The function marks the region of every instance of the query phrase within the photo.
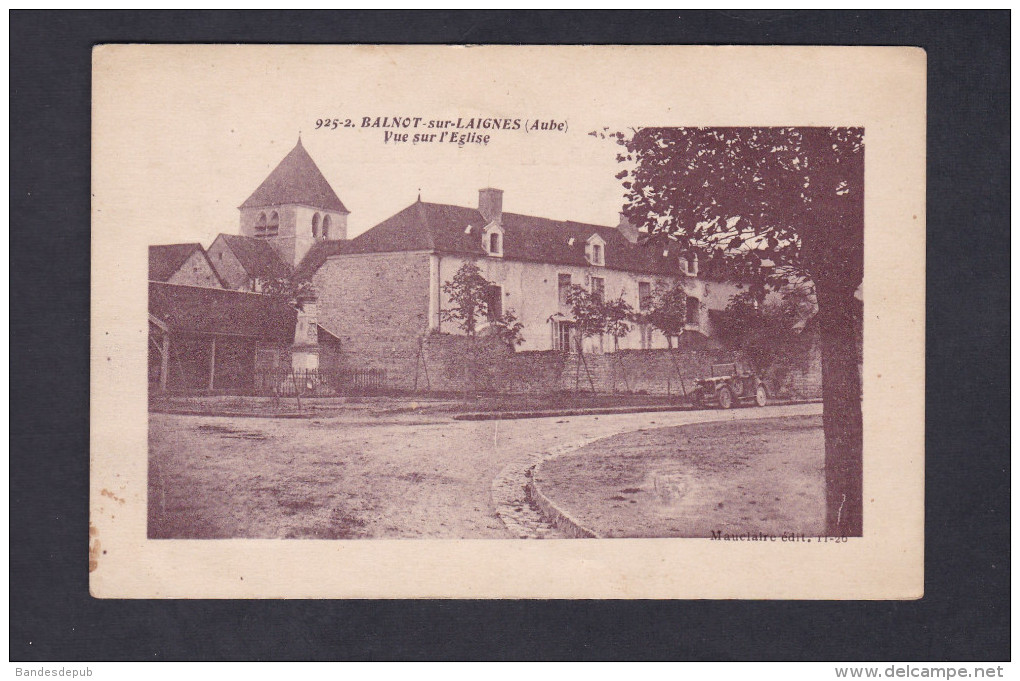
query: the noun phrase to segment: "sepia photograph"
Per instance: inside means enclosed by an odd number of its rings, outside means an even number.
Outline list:
[[[497,187],[480,188],[472,206],[416,200],[348,239],[348,208],[300,139],[239,206],[237,229],[209,241],[149,246],[149,538],[496,538],[637,537],[790,538],[861,535],[861,368],[864,130],[843,128],[645,128],[610,135],[601,152],[622,165],[618,223],[596,224],[504,211],[516,202]],[[391,130],[429,128],[433,121],[386,117],[358,122]],[[481,118],[439,123],[513,129],[524,121]],[[535,186],[530,195],[564,193],[585,191],[565,175],[561,187]],[[829,441],[826,445],[821,406],[826,383],[831,388]],[[327,137],[322,155],[338,156],[342,145]]]
[[[90,562],[94,594],[279,597],[421,595],[646,597],[651,594],[810,597],[918,597],[923,531],[923,247],[916,262],[898,262],[882,244],[898,228],[924,246],[924,53],[892,48],[613,48],[210,46],[108,45],[94,50],[93,353],[95,395]],[[806,100],[788,99],[744,76],[768,62],[792,75]],[[689,98],[673,98],[681,84],[651,89],[675,65],[689,66]],[[825,567],[834,561],[849,569],[883,551],[870,577],[847,580]],[[604,73],[579,67],[595,54],[606,60]],[[647,567],[681,553],[675,571]],[[760,97],[736,116],[728,103]],[[741,573],[729,582],[712,564]],[[875,63],[888,77],[869,81]],[[333,569],[328,584],[310,577]],[[905,423],[890,422],[892,403]],[[759,564],[758,577],[737,566]]]

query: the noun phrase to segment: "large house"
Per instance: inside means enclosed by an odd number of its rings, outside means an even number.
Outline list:
[[[655,291],[683,280],[688,294],[688,332],[711,336],[710,309],[722,309],[736,289],[729,284],[698,279],[697,260],[688,260],[672,250],[638,244],[638,233],[624,219],[615,227],[547,219],[502,211],[503,191],[489,188],[480,190],[476,208],[418,201],[349,242],[318,266],[311,279],[320,297],[320,318],[338,334],[351,352],[371,352],[374,347],[411,342],[428,332],[459,332],[453,324],[443,321],[442,311],[451,305],[442,288],[465,262],[476,262],[485,278],[494,284],[488,308],[494,315],[511,309],[523,324],[521,349],[570,351],[575,348],[574,324],[566,293],[575,284],[611,298],[624,297],[635,310],[648,309]],[[587,339],[585,351],[667,348],[667,339],[654,329],[637,326],[617,343],[605,338]]]

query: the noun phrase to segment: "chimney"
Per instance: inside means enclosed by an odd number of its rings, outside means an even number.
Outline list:
[[[623,211],[619,211],[619,223],[617,227],[618,231],[629,241],[632,243],[637,243],[639,234],[638,230],[630,221]]]
[[[478,210],[486,221],[500,223],[502,214],[502,202],[503,190],[494,188],[485,188],[479,190]]]

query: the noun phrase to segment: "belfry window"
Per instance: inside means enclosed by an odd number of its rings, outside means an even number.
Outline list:
[[[278,235],[279,231],[279,214],[274,210],[269,216],[267,225],[266,226],[265,235],[268,237],[274,237]]]
[[[321,218],[319,213],[315,213],[312,219],[312,234],[313,238],[317,239],[321,237],[320,222]]]
[[[266,235],[267,222],[267,218],[265,213],[260,213],[256,221],[255,226],[255,236],[263,239]]]
[[[331,225],[331,218],[329,215],[325,215],[322,221],[322,239],[329,239],[330,235]]]

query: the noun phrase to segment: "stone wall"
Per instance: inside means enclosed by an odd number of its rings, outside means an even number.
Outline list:
[[[417,363],[416,376],[406,377],[393,376],[390,383],[398,382],[406,387],[442,392],[481,391],[496,392],[553,393],[563,389],[561,377],[567,367],[569,354],[548,351],[526,352],[511,352],[508,347],[493,339],[480,338],[472,339],[465,336],[433,333],[423,338],[421,357]]]
[[[248,291],[253,291],[252,283],[246,271],[232,251],[227,245],[221,234],[210,246],[207,252],[213,266],[226,287],[233,290]]]
[[[474,339],[456,335],[430,334],[422,339],[421,352],[410,373],[406,373],[406,364],[388,369],[387,379],[391,387],[435,392],[488,391],[533,393],[551,393],[576,390],[590,391],[592,382],[599,393],[631,393],[657,395],[682,395],[691,390],[696,379],[710,375],[712,363],[740,361],[735,353],[725,350],[627,350],[603,354],[585,354],[581,363],[577,354],[547,351],[514,353],[494,340]],[[818,398],[821,394],[820,363],[815,349],[803,367],[774,367],[764,379],[772,397]]]
[[[167,283],[207,288],[222,288],[221,283],[205,254],[199,251],[195,251],[176,272],[167,279]]]
[[[820,345],[816,340],[810,347],[806,357],[802,361],[790,366],[781,365],[772,367],[765,377],[770,389],[777,396],[796,398],[820,398],[822,394],[822,381]]]
[[[340,339],[343,356],[340,363],[352,369],[385,369],[395,389],[412,389],[420,338],[425,334],[428,324],[429,302],[429,254],[410,252],[388,253],[347,255],[330,257],[313,276],[313,284],[318,294],[318,322]]]

